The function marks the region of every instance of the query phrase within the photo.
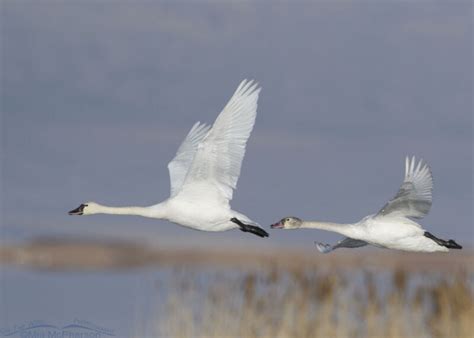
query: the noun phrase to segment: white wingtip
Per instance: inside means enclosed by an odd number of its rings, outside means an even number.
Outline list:
[[[257,94],[260,92],[261,88],[257,87],[260,85],[254,80],[249,80],[245,79],[240,82],[240,83],[234,94],[234,95],[238,93],[240,95],[250,95],[256,92]]]
[[[405,177],[411,177],[418,174],[425,173],[427,170],[429,173],[430,169],[429,166],[424,159],[420,158],[417,163],[415,155],[410,158],[411,157],[407,156],[406,155],[405,164]]]
[[[423,163],[423,159],[420,159],[418,162],[417,167],[416,165],[416,170],[414,171],[419,172],[421,167],[421,166]]]
[[[409,158],[410,157],[406,156],[405,161],[405,177],[407,177],[409,168]]]

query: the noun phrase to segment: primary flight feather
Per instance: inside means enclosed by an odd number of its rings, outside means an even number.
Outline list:
[[[257,103],[260,91],[256,82],[244,80],[240,84],[230,100],[211,127],[199,122],[195,123],[180,146],[174,158],[168,165],[170,177],[170,197],[163,202],[147,207],[109,207],[93,202],[87,202],[82,204],[77,208],[69,212],[70,215],[88,215],[101,213],[110,214],[135,215],[167,220],[171,222],[198,230],[209,231],[221,231],[237,228],[245,232],[249,232],[262,237],[268,237],[268,233],[248,217],[243,214],[231,209],[230,202],[239,177],[247,141],[254,126],[257,110]]]

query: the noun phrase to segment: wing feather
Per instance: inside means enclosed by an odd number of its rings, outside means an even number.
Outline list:
[[[245,154],[246,144],[254,125],[257,111],[257,102],[260,90],[256,82],[244,80],[240,84],[230,100],[219,115],[214,123],[212,128],[199,145],[195,156],[185,179],[183,190],[191,190],[195,188],[205,190],[207,195],[212,194],[218,198],[228,202],[232,199],[233,191],[236,187],[241,168],[242,161]]]
[[[431,171],[428,165],[421,159],[417,164],[414,155],[412,158],[406,157],[405,164],[405,178],[398,192],[393,199],[386,203],[384,207],[378,212],[377,216],[385,216],[389,215],[394,216],[400,216],[416,218],[423,218],[430,210],[432,203],[432,197],[433,181]]]
[[[210,126],[196,122],[192,127],[178,149],[177,153],[171,162],[169,162],[168,167],[170,178],[170,196],[173,197],[179,192],[183,184],[184,180],[198,148],[199,143],[201,142],[208,132],[210,128]]]

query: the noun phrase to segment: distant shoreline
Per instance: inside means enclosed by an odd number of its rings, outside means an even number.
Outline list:
[[[150,266],[209,266],[226,268],[254,269],[263,265],[276,268],[303,269],[323,268],[328,269],[365,268],[385,270],[398,268],[408,271],[457,271],[474,272],[474,251],[466,250],[447,253],[415,253],[378,249],[359,249],[345,250],[325,255],[320,253],[313,247],[306,249],[274,248],[265,247],[260,249],[249,248],[241,249],[222,249],[170,248],[162,249],[131,241],[97,240],[41,237],[24,243],[4,245],[0,246],[0,265],[7,265],[29,268],[52,270],[87,270],[126,269]]]

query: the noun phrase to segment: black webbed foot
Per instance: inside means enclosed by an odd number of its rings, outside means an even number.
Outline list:
[[[457,249],[462,249],[462,246],[455,242],[454,240],[450,239],[449,241],[448,239],[447,246],[448,248]]]
[[[265,237],[269,237],[269,235],[266,231],[261,228],[257,226],[247,224],[243,223],[238,219],[234,217],[229,220],[233,222],[234,223],[236,223],[239,227],[241,231],[245,232],[249,232],[263,238]]]
[[[458,244],[453,240],[451,239],[447,241],[442,239],[438,238],[430,233],[425,231],[424,236],[431,239],[437,243],[438,245],[443,246],[447,248],[454,249],[462,249],[462,246]]]

